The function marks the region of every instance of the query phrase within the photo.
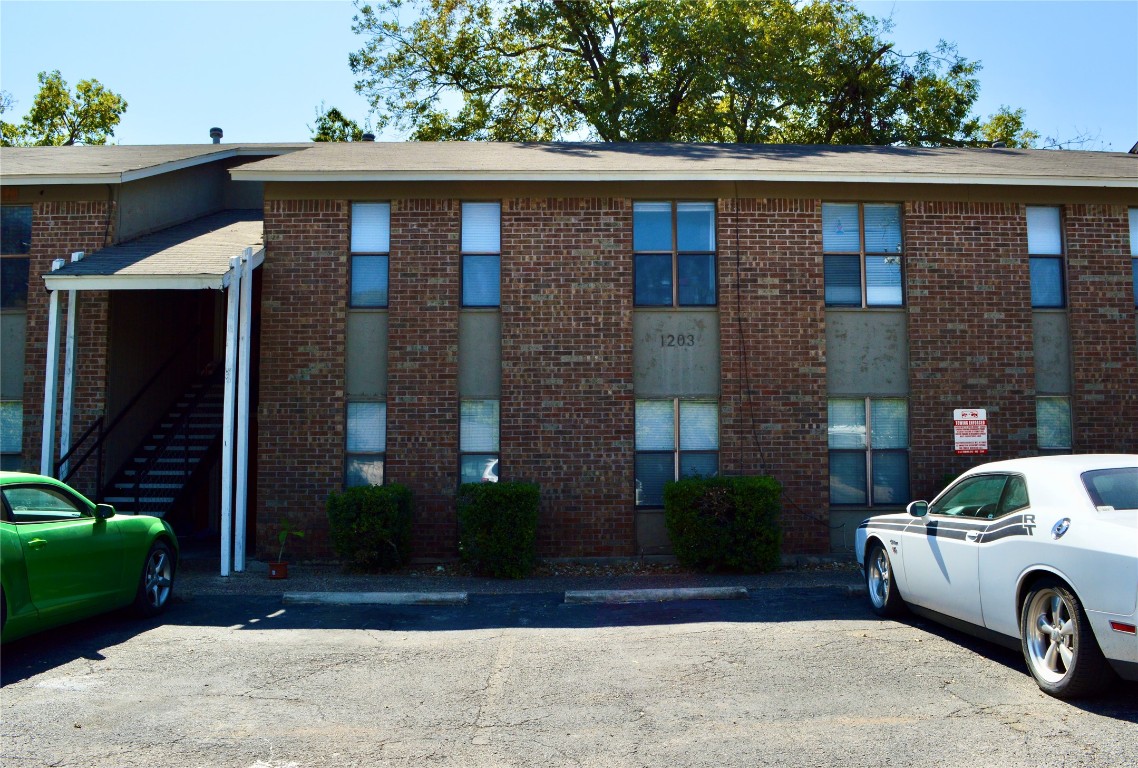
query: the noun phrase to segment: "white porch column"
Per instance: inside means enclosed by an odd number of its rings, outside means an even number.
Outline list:
[[[249,419],[250,385],[253,252],[252,248],[246,248],[242,257],[242,279],[240,285],[240,311],[237,423],[236,497],[234,569],[242,573],[245,569],[248,486]]]
[[[60,457],[66,455],[71,449],[71,436],[76,348],[77,291],[69,289],[67,313],[63,391],[60,444]],[[83,251],[71,253],[72,264],[81,261],[85,255]],[[60,478],[67,476],[69,462],[64,462],[60,469]],[[98,478],[96,482],[101,484],[103,478]]]
[[[50,289],[45,380],[40,475],[53,475],[55,432],[56,400],[58,381],[59,345],[59,291]],[[52,272],[65,266],[65,259],[55,259],[52,264]]]
[[[224,379],[222,463],[221,536],[221,553],[220,576],[229,576],[232,562],[233,510],[233,474],[234,452],[233,448],[235,395],[235,370],[237,354],[237,330],[242,266],[240,258],[231,258],[228,276],[226,337]]]

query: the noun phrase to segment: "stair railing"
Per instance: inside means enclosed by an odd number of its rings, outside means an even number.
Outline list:
[[[100,502],[104,499],[103,476],[105,457],[105,445],[115,428],[122,422],[132,409],[151,389],[166,371],[189,350],[201,334],[202,326],[196,326],[190,334],[158,368],[119,412],[109,425],[105,425],[105,414],[98,415],[66,453],[54,462],[52,476],[66,483],[81,469],[93,453],[97,456],[95,487],[96,502]],[[94,443],[79,453],[84,444],[93,434],[97,436]],[[68,471],[64,476],[60,476],[63,465],[68,465]],[[70,460],[79,454],[75,461]]]

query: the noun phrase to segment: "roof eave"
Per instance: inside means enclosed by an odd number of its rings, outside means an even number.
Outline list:
[[[286,183],[339,182],[446,182],[461,181],[484,182],[633,182],[638,181],[707,182],[900,184],[959,186],[1013,186],[1078,187],[1138,189],[1138,178],[955,175],[935,174],[751,174],[735,171],[730,172],[714,171],[679,173],[668,171],[545,172],[523,171],[425,171],[403,172],[381,171],[258,171],[237,169],[230,171],[233,180]]]

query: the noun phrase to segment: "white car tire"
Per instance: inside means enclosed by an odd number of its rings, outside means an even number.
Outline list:
[[[1046,577],[1033,584],[1021,607],[1020,623],[1022,651],[1029,670],[1043,691],[1058,698],[1075,698],[1091,696],[1103,692],[1113,682],[1113,673],[1098,645],[1080,600],[1067,584],[1054,577]]]
[[[904,612],[904,602],[897,588],[891,563],[886,550],[880,542],[872,541],[867,551],[865,563],[866,584],[872,608],[876,614],[882,617],[894,617]]]

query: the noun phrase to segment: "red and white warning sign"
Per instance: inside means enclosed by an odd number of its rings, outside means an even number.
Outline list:
[[[988,431],[986,409],[957,409],[953,411],[954,425],[955,451],[958,454],[986,454],[988,450]]]

